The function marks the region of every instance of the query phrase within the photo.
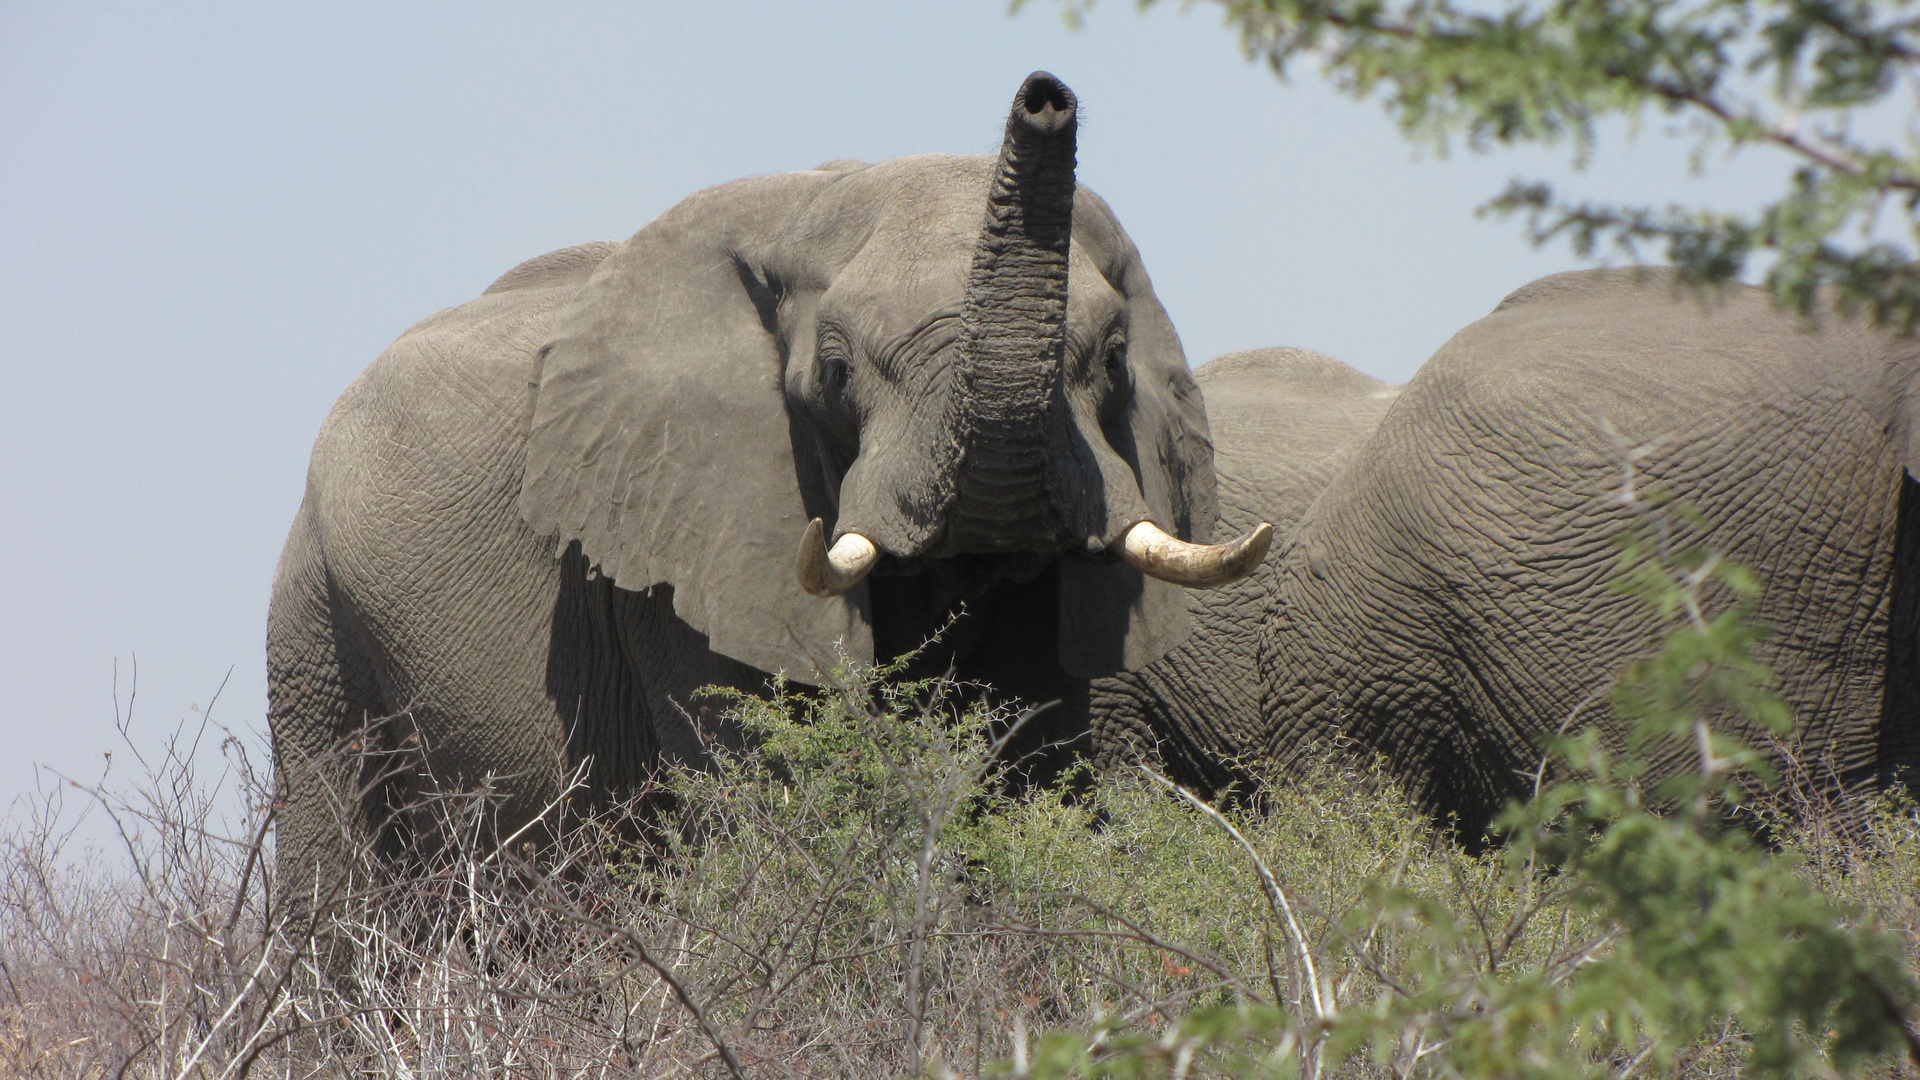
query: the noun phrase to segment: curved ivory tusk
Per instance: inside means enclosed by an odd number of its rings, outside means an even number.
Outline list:
[[[1265,557],[1271,544],[1272,526],[1264,522],[1240,539],[1219,544],[1205,545],[1189,543],[1168,534],[1149,521],[1142,520],[1130,527],[1118,542],[1110,548],[1126,563],[1150,577],[1188,587],[1213,587],[1236,581],[1248,575]]]
[[[798,577],[803,588],[812,595],[824,597],[839,595],[863,580],[878,562],[880,554],[872,542],[858,533],[850,532],[842,536],[829,552],[825,544],[823,520],[816,518],[809,523],[802,535],[798,556]]]

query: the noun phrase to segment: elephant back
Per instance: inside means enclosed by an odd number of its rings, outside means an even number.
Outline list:
[[[1626,664],[1659,648],[1667,623],[1618,588],[1619,541],[1636,523],[1620,497],[1629,453],[1636,490],[1670,496],[1698,510],[1710,525],[1705,544],[1753,570],[1766,584],[1752,617],[1774,631],[1758,648],[1795,713],[1800,753],[1847,782],[1869,778],[1884,764],[1886,722],[1888,645],[1902,638],[1893,592],[1902,485],[1899,398],[1889,391],[1889,372],[1912,372],[1911,346],[1831,311],[1815,323],[1774,307],[1766,293],[1741,286],[1702,297],[1683,292],[1671,273],[1619,269],[1556,275],[1522,288],[1445,344],[1408,385],[1374,433],[1296,527],[1293,550],[1279,569],[1267,652],[1274,666],[1266,743],[1278,756],[1313,732],[1332,732],[1386,755],[1423,801],[1474,834],[1539,763],[1544,740],[1565,723],[1595,723],[1613,747],[1625,749],[1625,723],[1608,714],[1606,691]],[[1766,740],[1731,713],[1711,722],[1757,745]],[[1685,750],[1661,751],[1657,773],[1685,767]],[[1717,613],[1730,599],[1709,595]]]
[[[582,284],[603,261],[620,246],[616,241],[605,240],[589,242],[547,253],[522,262],[497,278],[482,294],[487,295],[524,289],[547,288]]]
[[[1262,521],[1271,522],[1282,538],[1346,460],[1352,449],[1366,439],[1399,394],[1399,387],[1364,374],[1332,357],[1304,348],[1272,347],[1225,354],[1196,369],[1195,378],[1202,389],[1214,443],[1223,528],[1236,533]]]

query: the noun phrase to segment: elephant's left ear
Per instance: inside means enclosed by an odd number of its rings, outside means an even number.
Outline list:
[[[743,180],[697,193],[651,223],[599,266],[544,348],[535,386],[520,512],[534,529],[564,545],[575,540],[598,571],[630,590],[671,583],[675,614],[707,636],[710,648],[767,671],[786,671],[802,680],[832,664],[838,647],[859,660],[872,656],[865,585],[831,601],[807,596],[798,584],[794,556],[811,508],[823,502],[818,485],[798,476],[782,386],[782,352],[774,332],[775,284],[765,280],[759,257],[795,214],[837,177],[816,171]]]
[[[1202,394],[1191,373],[1177,333],[1157,296],[1136,249],[1102,199],[1082,188],[1076,200],[1074,244],[1083,247],[1126,301],[1128,354],[1134,389],[1128,409],[1105,431],[1110,445],[1133,470],[1155,524],[1184,540],[1208,543],[1218,515],[1213,449]],[[1094,677],[1143,667],[1180,644],[1190,631],[1186,589],[1153,579],[1123,564],[1074,561],[1062,565],[1060,660],[1067,671]]]

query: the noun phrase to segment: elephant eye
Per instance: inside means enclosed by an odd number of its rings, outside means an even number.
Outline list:
[[[844,356],[833,354],[822,354],[819,365],[819,381],[823,390],[830,394],[838,394],[844,392],[851,377],[850,365]]]
[[[808,410],[830,438],[848,452],[857,441],[860,421],[859,410],[854,398],[852,348],[849,337],[838,324],[823,320],[816,341],[812,370],[812,385],[804,392],[808,402]]]
[[[1128,365],[1127,344],[1123,337],[1116,337],[1107,343],[1104,354],[1104,364],[1106,380],[1106,392],[1101,411],[1103,422],[1111,422],[1120,415],[1130,401],[1132,388],[1130,369]]]
[[[816,347],[816,362],[815,372],[817,383],[823,395],[832,398],[844,393],[851,379],[851,366],[846,335],[840,327],[832,323],[824,323]]]

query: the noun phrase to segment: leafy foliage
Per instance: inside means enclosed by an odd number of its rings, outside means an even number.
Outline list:
[[[1669,117],[1691,127],[1696,170],[1712,153],[1761,146],[1783,151],[1797,163],[1788,190],[1753,214],[1562,201],[1549,183],[1515,180],[1482,211],[1526,215],[1536,244],[1564,235],[1584,257],[1606,248],[1636,258],[1659,244],[1689,283],[1707,285],[1734,280],[1763,254],[1774,257],[1765,282],[1780,303],[1813,315],[1822,285],[1834,286],[1843,309],[1866,308],[1877,321],[1910,331],[1920,324],[1920,272],[1912,258],[1920,191],[1920,147],[1912,143],[1907,102],[1920,58],[1920,17],[1909,0],[1507,0],[1485,5],[1447,0],[1218,0],[1248,56],[1263,59],[1284,79],[1303,58],[1315,58],[1332,84],[1355,99],[1379,98],[1412,140],[1443,150],[1457,142],[1477,151],[1523,143],[1572,146],[1577,166],[1589,161],[1603,117]],[[1061,0],[1070,21],[1082,19],[1095,0]]]

